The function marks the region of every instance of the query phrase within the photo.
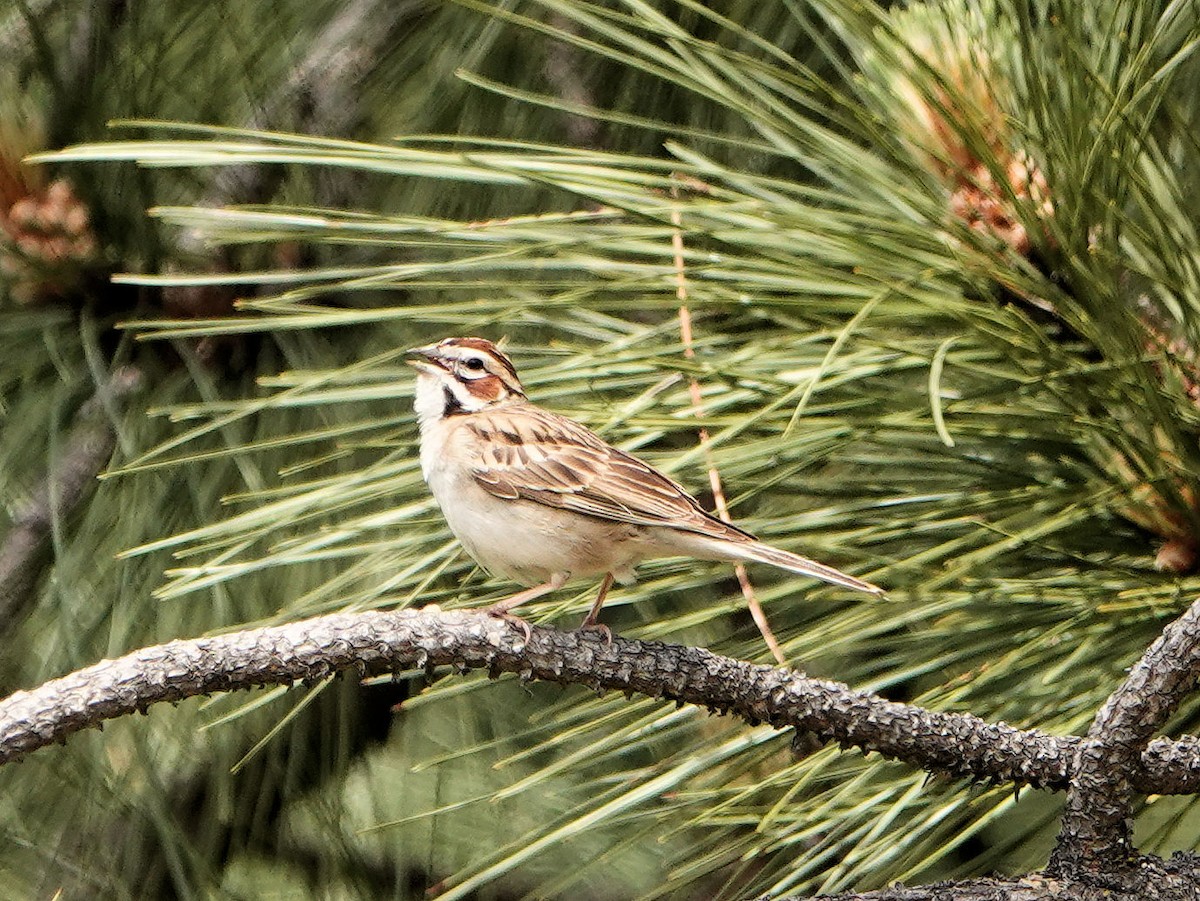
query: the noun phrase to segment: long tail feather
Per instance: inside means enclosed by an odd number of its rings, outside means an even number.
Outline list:
[[[816,578],[828,583],[879,596],[884,594],[883,589],[833,568],[789,552],[756,541],[737,546],[737,552],[747,560],[766,563],[791,572]]]

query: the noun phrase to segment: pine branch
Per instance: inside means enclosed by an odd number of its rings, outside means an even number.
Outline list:
[[[23,7],[18,9],[16,4],[12,4],[14,11],[7,14],[7,19],[0,23],[0,56],[10,59],[17,59],[19,53],[31,44],[35,38],[29,22],[47,15],[54,5],[64,5],[58,0],[27,0]]]
[[[1110,890],[1077,880],[1034,873],[1010,879],[987,878],[971,880],[942,882],[924,886],[891,886],[881,890],[818,896],[823,901],[1175,901],[1179,899],[1200,897],[1200,859],[1192,855],[1178,855],[1168,860],[1145,856],[1137,862],[1145,889],[1134,895],[1114,895]],[[778,899],[772,901],[801,901],[797,897]]]
[[[615,638],[610,646],[602,636],[537,627],[527,646],[520,633],[501,621],[472,611],[424,610],[339,614],[219,636],[171,642],[100,663],[0,701],[0,765],[82,730],[160,702],[265,685],[316,682],[342,670],[355,669],[362,675],[441,666],[516,673],[525,678],[641,693],[738,715],[752,723],[767,722],[908,762],[935,773],[1061,789],[1068,785],[1080,739],[989,723],[968,714],[943,713],[888,701],[835,682],[811,679],[792,671],[738,661],[696,648]],[[1200,785],[1200,758],[1148,753],[1134,778],[1139,789],[1161,793],[1163,788]]]
[[[1142,753],[1140,771],[1134,776],[1134,787],[1140,792],[1172,795],[1200,793],[1200,770],[1196,767],[1200,759],[1200,737],[1186,735],[1173,740],[1158,739],[1150,743]],[[1145,775],[1154,772],[1155,778],[1148,780]]]
[[[104,36],[116,31],[127,17],[130,8],[127,0],[104,0],[104,2],[90,4],[75,17],[65,50],[59,80],[66,92],[75,97],[86,96],[87,85],[96,79],[100,68],[106,61],[98,48],[104,44]]]
[[[1052,868],[1064,872],[1090,872],[1099,877],[1113,877],[1116,887],[1125,886],[1134,852],[1131,831],[1134,778],[1151,735],[1162,727],[1200,678],[1200,599],[1164,631],[1132,669],[1124,684],[1107,699],[1075,753],[1074,772]]]
[[[325,135],[352,135],[361,118],[360,85],[402,18],[413,15],[419,4],[384,2],[380,0],[355,0],[343,6],[313,39],[305,56],[296,64],[285,83],[265,101],[245,127],[253,129],[279,128],[288,119],[295,104],[305,105],[299,128],[305,133]],[[279,187],[284,174],[275,167],[247,165],[226,167],[216,173],[212,187],[200,204],[213,207],[266,202]],[[345,174],[335,178],[327,173],[323,179],[324,203],[348,202],[345,184],[334,187],[331,181],[346,182]]]
[[[122,367],[79,408],[63,454],[32,493],[31,499],[14,515],[10,529],[0,545],[0,633],[13,623],[24,607],[40,575],[43,552],[55,522],[70,514],[87,495],[110,458],[117,439],[111,418],[111,407],[142,388],[142,373],[134,367]]]
[[[588,83],[583,65],[585,58],[577,46],[558,40],[550,40],[542,68],[545,76],[569,108],[592,108],[596,106],[593,87]],[[574,147],[597,147],[601,145],[599,119],[566,112],[566,132],[567,142]],[[559,13],[551,13],[548,21],[551,28],[578,36],[579,30],[575,22]]]

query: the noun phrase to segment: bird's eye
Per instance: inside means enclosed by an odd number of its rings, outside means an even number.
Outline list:
[[[465,368],[475,371],[480,371],[484,369],[484,361],[480,358],[470,358],[464,361]]]

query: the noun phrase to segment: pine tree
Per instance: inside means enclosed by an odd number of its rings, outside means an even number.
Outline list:
[[[1,397],[0,484],[11,521],[0,549],[5,685],[11,691],[149,643],[345,610],[485,605],[513,588],[478,571],[453,541],[420,480],[404,348],[453,333],[505,338],[536,402],[577,418],[698,489],[717,471],[736,521],[768,539],[886,586],[878,602],[753,567],[747,575],[788,665],[904,701],[1075,735],[1197,587],[1200,276],[1196,263],[1197,14],[1194,3],[929,0],[889,10],[840,0],[782,4],[533,0],[522,4],[314,3],[163,5],[16,0],[0,20],[0,45],[13,55],[0,131]],[[110,896],[549,897],[745,897],[853,889],[1044,866],[1062,810],[1056,795],[935,778],[911,767],[662,702],[420,671],[360,684],[349,677],[160,709],[0,770],[7,849],[0,859],[5,894]],[[615,632],[773,660],[728,566],[663,560],[605,607]],[[1158,854],[1197,842],[1192,799],[1155,798],[1138,817],[1139,848]],[[593,590],[579,585],[531,606],[534,621],[573,624]],[[1172,733],[1196,729],[1195,700],[1172,720]]]

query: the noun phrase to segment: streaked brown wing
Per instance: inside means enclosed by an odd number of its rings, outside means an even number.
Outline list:
[[[496,497],[528,500],[601,518],[638,525],[663,526],[734,540],[753,539],[746,533],[707,514],[685,489],[647,464],[611,446],[580,424],[535,406],[523,404],[509,411],[499,410],[472,415],[470,425],[485,449],[473,473],[478,484]]]

